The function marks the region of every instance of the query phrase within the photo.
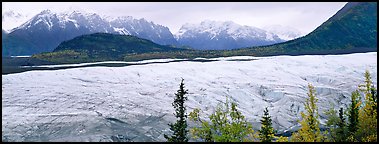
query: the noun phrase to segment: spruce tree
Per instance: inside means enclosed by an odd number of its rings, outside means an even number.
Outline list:
[[[340,127],[344,127],[345,125],[345,118],[343,116],[343,108],[340,108],[339,113],[339,118],[340,120],[338,124],[336,124]]]
[[[340,120],[340,119],[337,114],[337,112],[334,108],[334,106],[335,105],[331,104],[331,108],[329,110],[325,111],[325,115],[327,115],[328,119],[326,123],[327,129],[329,134],[328,137],[329,141],[334,142],[338,142],[338,133],[337,135],[338,128],[338,124]]]
[[[361,102],[360,101],[360,95],[358,91],[356,90],[357,91],[353,91],[351,97],[351,103],[349,108],[348,117],[349,121],[348,128],[349,136],[348,140],[351,141],[356,141],[355,136],[355,132],[357,131],[359,119],[359,111]]]
[[[371,90],[372,99],[373,103],[372,108],[373,110],[377,111],[377,100],[378,98],[377,93],[377,89],[374,87],[372,87]],[[378,115],[372,114],[376,116]]]
[[[168,142],[188,142],[187,133],[188,133],[187,126],[187,120],[186,122],[187,117],[186,112],[185,114],[186,108],[184,107],[184,103],[187,98],[185,95],[187,94],[188,90],[184,90],[184,82],[183,84],[184,79],[182,79],[181,82],[179,90],[175,93],[175,97],[176,96],[172,105],[175,109],[175,113],[174,114],[178,120],[173,124],[169,124],[171,132],[172,131],[173,131],[173,135],[172,136],[164,135]]]
[[[261,120],[261,130],[259,130],[259,137],[262,142],[272,142],[272,141],[274,138],[274,128],[272,126],[272,120],[270,115],[269,114],[267,107],[266,107],[264,111],[264,114]]]
[[[337,130],[336,134],[337,132],[336,141],[338,142],[342,142],[346,141],[346,126],[345,119],[343,115],[343,108],[340,108],[339,113],[339,120],[337,124],[338,128],[337,126]]]

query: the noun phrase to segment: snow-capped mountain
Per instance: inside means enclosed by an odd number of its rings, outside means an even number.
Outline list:
[[[263,29],[272,33],[275,33],[279,38],[287,41],[290,40],[303,36],[304,34],[300,31],[294,28],[289,26],[274,25],[271,25],[263,27]]]
[[[8,43],[5,48],[7,53],[2,55],[29,55],[42,52],[49,52],[53,50],[62,42],[81,35],[102,32],[107,33],[131,35],[150,40],[158,44],[165,45],[170,45],[189,46],[198,49],[206,50],[213,49],[211,50],[231,49],[255,46],[267,45],[282,42],[298,36],[295,30],[287,31],[277,27],[271,31],[266,31],[262,29],[250,26],[243,26],[230,21],[212,21],[208,20],[204,21],[199,24],[187,24],[183,25],[178,33],[174,36],[167,27],[143,19],[135,19],[131,16],[113,17],[91,13],[81,10],[70,10],[58,13],[48,10],[44,10],[17,27],[11,30],[9,34],[12,39],[5,41]],[[3,22],[12,17],[16,18],[25,18],[20,14],[11,11],[3,13]]]
[[[76,11],[56,13],[49,10],[44,10],[23,24],[13,30],[10,34],[35,44],[38,49],[35,53],[52,51],[62,42],[81,35],[102,32],[107,33],[128,34],[153,41],[153,42],[164,45],[175,44],[176,40],[171,33],[168,28],[143,19],[135,19],[131,17],[123,17],[115,18],[111,21],[108,19],[95,13],[90,13],[82,11]]]
[[[43,52],[47,52],[51,51],[57,47],[62,41],[68,40],[80,35],[92,33],[96,28],[102,28],[98,31],[103,31],[108,25],[101,25],[101,18],[94,16],[91,17],[85,16],[75,11],[69,14],[60,14],[53,12],[49,10],[44,10],[20,26],[14,29],[10,34],[31,44],[38,49],[33,50],[33,53],[29,53],[31,54]]]
[[[276,34],[254,27],[250,26],[243,26],[235,23],[231,21],[215,21],[207,20],[202,22],[199,24],[186,24],[181,27],[179,31],[176,35],[176,40],[177,38],[179,44],[184,45],[190,46],[196,49],[200,49],[204,50],[209,49],[215,50],[226,49],[232,49],[252,46],[256,46],[267,45],[285,41],[279,38]]]
[[[110,21],[110,25],[115,33],[132,35],[151,40],[156,43],[165,45],[172,44],[176,44],[176,41],[173,35],[167,27],[149,22],[143,18],[138,20],[130,16],[125,16],[121,17],[118,17]]]
[[[32,17],[28,16],[30,15],[26,15],[20,14],[20,13],[13,10],[4,10],[2,13],[2,29],[6,31],[7,33],[12,32],[12,29],[20,25],[25,22]]]

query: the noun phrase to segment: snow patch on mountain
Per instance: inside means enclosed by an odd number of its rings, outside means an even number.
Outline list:
[[[183,25],[175,36],[180,45],[185,45],[190,46],[196,49],[232,49],[245,47],[258,46],[272,44],[284,41],[275,34],[253,26],[240,25],[231,21],[218,21],[206,20],[198,24],[191,24],[187,23]]]
[[[274,34],[265,31],[256,27],[250,26],[243,26],[238,24],[231,21],[218,21],[207,20],[203,21],[199,24],[191,24],[187,23],[182,26],[176,35],[177,38],[190,37],[195,37],[198,33],[202,34],[203,33],[207,33],[211,38],[212,39],[220,35],[224,32],[230,36],[234,39],[243,38],[255,37],[264,38],[268,40],[274,40],[273,38]]]
[[[57,14],[52,12],[49,10],[45,10],[34,16],[34,17],[15,29],[28,29],[33,26],[34,26],[40,23],[44,24],[50,30],[52,29],[53,23],[52,24],[51,19],[57,18]]]
[[[126,35],[130,35],[130,32],[124,28],[113,28],[114,30],[115,31],[119,33],[120,34]]]
[[[271,26],[266,26],[262,28],[265,29],[265,30],[275,34],[280,38],[287,41],[290,40],[306,35],[300,31],[294,28],[289,26],[275,25],[269,25]]]

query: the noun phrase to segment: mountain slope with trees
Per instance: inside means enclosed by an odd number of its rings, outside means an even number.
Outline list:
[[[342,9],[312,32],[304,37],[299,38],[294,40],[266,47],[251,48],[250,51],[258,55],[281,55],[286,54],[291,55],[314,54],[334,54],[358,52],[377,51],[377,2],[364,2],[358,3],[352,2],[346,4]]]
[[[129,35],[123,35],[103,33],[94,33],[96,34],[83,35],[67,41],[61,43],[53,52],[41,53],[42,54],[33,55],[33,58],[42,59],[54,62],[60,62],[64,63],[75,62],[87,62],[91,61],[114,60],[122,60],[126,54],[138,54],[148,52],[157,52],[180,51],[184,51],[188,49],[186,49],[160,45],[146,39],[139,38],[135,36]]]

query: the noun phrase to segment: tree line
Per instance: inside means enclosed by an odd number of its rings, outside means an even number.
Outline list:
[[[280,136],[280,137],[274,135],[276,132],[272,125],[272,120],[267,107],[264,109],[262,117],[260,121],[262,126],[256,133],[253,129],[251,123],[247,122],[244,115],[237,109],[237,104],[226,99],[226,103],[219,103],[214,112],[210,115],[208,120],[200,118],[200,109],[195,109],[187,115],[184,104],[187,99],[186,95],[189,91],[184,88],[184,79],[182,79],[180,84],[179,89],[175,95],[174,101],[172,105],[175,109],[176,122],[169,124],[172,135],[163,135],[168,142],[187,142],[191,138],[199,141],[212,142],[273,142],[377,142],[377,90],[372,83],[370,73],[366,69],[365,76],[365,80],[364,84],[358,85],[358,89],[352,92],[351,97],[351,102],[347,109],[339,108],[338,113],[334,106],[324,113],[329,116],[326,125],[326,130],[322,132],[320,129],[319,113],[318,112],[316,92],[313,85],[308,83],[308,96],[304,104],[305,111],[300,113],[302,119],[298,121],[301,125],[300,129],[289,137]],[[188,129],[187,120],[195,122],[199,125]]]

